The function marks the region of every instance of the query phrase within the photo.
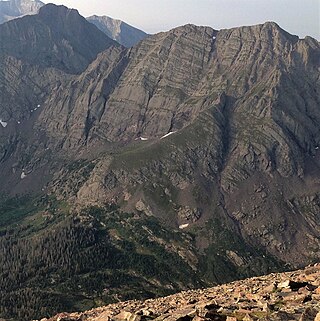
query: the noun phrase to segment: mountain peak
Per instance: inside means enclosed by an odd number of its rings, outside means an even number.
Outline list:
[[[42,15],[49,15],[47,14],[53,15],[51,14],[57,15],[57,14],[66,16],[71,13],[76,14],[80,16],[79,12],[75,9],[71,9],[63,5],[57,5],[50,3],[43,6],[39,9],[39,14]]]
[[[267,22],[251,26],[244,26],[228,29],[224,29],[231,33],[235,31],[235,32],[240,34],[241,35],[245,36],[249,34],[253,35],[256,38],[281,38],[284,40],[295,42],[299,39],[298,37],[289,33],[283,29],[275,22],[271,21],[267,21]]]
[[[267,30],[272,31],[275,33],[277,33],[289,39],[294,41],[294,42],[299,39],[298,36],[293,35],[289,33],[278,25],[276,22],[272,21],[268,21],[260,25],[261,26],[263,30]]]
[[[82,17],[76,9],[70,9],[63,5],[57,5],[49,3],[50,4],[45,5],[39,9],[39,19],[40,17],[44,22],[52,27],[58,28],[62,33],[67,24],[72,24],[74,25],[80,23],[85,23],[86,21],[84,17]]]
[[[36,15],[24,17],[20,19],[16,19],[0,26],[0,35],[3,45],[4,53],[12,56],[32,64],[36,64],[45,67],[54,67],[72,73],[78,73],[84,70],[96,57],[98,53],[113,45],[119,45],[90,23],[74,9],[70,9],[61,5],[48,4],[42,7]]]
[[[148,36],[146,33],[118,19],[114,19],[110,17],[106,16],[100,16],[94,15],[87,18],[88,21],[92,23],[102,31],[108,36],[121,44],[126,47],[131,47]]]

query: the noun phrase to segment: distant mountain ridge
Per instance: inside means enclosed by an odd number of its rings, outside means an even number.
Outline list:
[[[2,23],[25,15],[36,14],[40,8],[45,4],[39,0],[9,0],[3,1],[4,0],[0,1],[0,23]]]
[[[0,25],[0,31],[1,49],[2,53],[16,58],[33,65],[37,65],[43,67],[52,67],[63,70],[64,72],[77,73],[84,71],[88,64],[96,58],[97,54],[112,45],[119,46],[119,44],[105,35],[105,34],[91,24],[74,9],[68,9],[63,6],[57,6],[52,4],[48,4],[39,9],[39,14],[30,16],[25,16],[21,18],[10,21],[5,24]],[[16,38],[16,42],[11,40]]]
[[[94,15],[87,18],[87,20],[95,25],[110,38],[116,41],[122,45],[126,47],[131,47],[148,36],[145,32],[129,25],[121,20],[113,19],[107,16],[102,16]],[[0,24],[23,16],[28,15],[36,14],[42,6],[46,5],[39,0],[0,0]]]
[[[132,47],[140,41],[146,38],[148,34],[136,28],[129,25],[121,20],[113,19],[107,16],[100,16],[94,15],[86,18],[88,21],[96,25],[99,29],[105,33],[111,38],[115,40],[126,47]]]

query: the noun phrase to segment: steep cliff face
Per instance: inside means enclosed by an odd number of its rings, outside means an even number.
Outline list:
[[[317,207],[318,177],[314,169],[309,175],[310,166],[318,169],[319,119],[319,43],[312,38],[300,39],[287,33],[274,23],[267,23],[262,25],[217,31],[207,27],[185,26],[148,38],[130,50],[106,52],[98,57],[85,73],[51,96],[40,116],[37,126],[46,131],[52,142],[57,143],[70,153],[75,150],[87,153],[91,146],[106,154],[97,159],[95,168],[87,182],[81,181],[80,188],[69,189],[65,181],[70,173],[66,172],[54,184],[56,192],[62,185],[63,195],[75,197],[80,204],[114,201],[132,209],[139,198],[143,199],[161,216],[165,216],[168,224],[174,225],[195,223],[177,214],[185,207],[199,209],[206,219],[228,217],[236,224],[246,239],[288,262],[296,264],[318,258],[319,240],[319,216],[305,210],[305,200],[312,199],[312,207]],[[309,235],[307,243],[311,250],[306,252],[301,242],[305,234]],[[163,200],[157,203],[155,195],[159,189],[163,194]],[[299,204],[300,209],[295,209],[290,205],[293,200]],[[132,200],[124,200],[127,192],[132,196]],[[52,117],[59,109],[60,117]],[[169,204],[161,209],[161,202]],[[72,178],[69,186],[75,186]]]
[[[0,56],[1,72],[0,85],[2,90],[0,100],[0,119],[10,124],[10,120],[20,121],[30,115],[26,115],[27,112],[31,113],[42,101],[50,95],[57,82],[61,83],[68,79],[70,74],[81,73],[96,57],[99,52],[113,45],[118,45],[89,23],[75,11],[62,6],[47,5],[41,8],[39,14],[25,17],[0,25]]]
[[[43,7],[39,10],[39,14],[32,16],[27,16],[1,25],[0,30],[1,50],[2,54],[10,55],[27,63],[47,68],[52,67],[62,70],[68,73],[79,73],[83,71],[91,61],[95,59],[98,53],[116,43],[109,38],[94,26],[86,21],[76,10],[67,8],[63,6],[57,6],[50,4]]]
[[[66,124],[56,124],[60,127],[71,128],[73,119],[81,119],[81,128],[86,129],[87,141],[97,129],[102,136],[113,142],[133,140],[140,135],[148,135],[152,137],[162,136],[167,133],[170,129],[175,130],[183,113],[188,113],[194,105],[188,104],[184,109],[184,103],[196,90],[196,83],[202,76],[202,60],[193,58],[193,55],[209,55],[211,47],[204,43],[208,38],[204,38],[203,42],[193,48],[190,45],[190,50],[183,51],[181,47],[194,38],[198,41],[207,31],[213,33],[209,28],[199,28],[188,26],[184,32],[182,28],[169,33],[160,34],[145,41],[136,47],[124,53],[125,57],[114,71],[119,76],[109,79],[101,76],[97,79],[90,74],[92,68],[101,67],[100,59],[105,60],[105,55],[99,57],[92,67],[78,81],[85,79],[84,85],[92,84],[86,80],[90,78],[97,90],[82,90],[82,94],[76,96],[79,104],[72,104],[72,119],[68,119]],[[53,106],[58,104],[57,108],[63,111],[68,104],[62,103],[64,87],[60,93],[51,97]],[[65,130],[64,139],[76,140],[80,137],[71,131]],[[98,117],[91,119],[87,117],[90,112],[94,115],[96,108],[100,110]],[[186,72],[186,68],[190,68],[195,77],[193,81]],[[46,109],[41,116],[41,122],[46,121],[46,117]],[[178,63],[178,56],[186,65]],[[54,109],[48,108],[49,113],[55,113]],[[172,51],[169,48],[179,42]],[[177,113],[176,120],[172,117],[173,113]],[[207,52],[202,52],[204,44]],[[175,126],[171,126],[171,122],[177,122]],[[82,107],[77,110],[75,105]],[[184,111],[178,113],[178,108]],[[102,75],[104,70],[99,70]],[[120,66],[121,72],[117,70]],[[109,73],[107,68],[107,78]],[[155,114],[159,109],[159,114]],[[207,37],[211,37],[209,33]]]
[[[107,16],[100,16],[94,15],[87,18],[87,20],[95,25],[109,37],[122,45],[126,47],[131,47],[135,45],[140,41],[144,39],[148,36],[145,32],[134,27],[129,25],[121,20],[113,19]]]
[[[6,192],[16,189],[16,183],[20,181],[23,170],[28,173],[34,170],[32,162],[47,164],[43,160],[51,157],[47,150],[45,133],[37,132],[32,129],[34,121],[36,120],[45,100],[51,95],[52,91],[63,83],[67,83],[74,74],[81,73],[97,56],[99,52],[113,45],[120,46],[104,34],[78,14],[78,12],[62,6],[47,5],[41,8],[39,14],[18,19],[0,25],[0,86],[1,90],[0,101],[0,118],[1,122],[0,131],[0,158],[2,162],[3,181],[1,189]],[[16,193],[21,192],[17,188]]]
[[[134,27],[120,20],[114,19],[107,16],[103,16],[93,15],[94,16],[87,17],[86,20],[93,24],[110,38],[116,41],[120,44],[126,47],[131,47],[135,45],[140,41],[144,39],[148,36],[145,32]],[[38,0],[4,0],[0,2],[0,24],[14,19],[22,17],[26,15],[33,15],[37,14],[40,8],[46,4]]]
[[[73,113],[82,117],[82,124],[86,123],[87,113],[93,105],[103,111],[99,117],[90,122],[88,139],[91,132],[98,128],[109,141],[130,140],[140,135],[155,138],[187,126],[204,110],[213,105],[223,95],[228,99],[226,110],[232,118],[228,120],[231,129],[235,126],[238,136],[243,135],[243,144],[248,145],[245,138],[252,135],[246,132],[243,124],[251,120],[254,126],[250,128],[253,132],[258,125],[260,131],[264,131],[263,122],[270,122],[275,126],[270,131],[285,131],[284,127],[289,126],[289,115],[283,115],[291,104],[282,93],[282,87],[290,86],[293,94],[300,85],[291,79],[306,78],[304,97],[314,106],[318,103],[317,81],[318,65],[316,57],[319,44],[311,39],[301,40],[284,32],[277,26],[271,23],[255,27],[221,31],[217,33],[213,29],[188,26],[179,28],[167,33],[159,34],[144,41],[139,45],[126,53],[128,62],[120,76],[114,81],[105,81],[102,76],[94,80],[97,88],[89,101],[88,96],[91,91],[84,91],[75,106],[79,106],[80,98],[85,112],[80,116],[78,109],[74,107]],[[279,170],[285,175],[299,170],[298,165],[287,165],[286,160],[290,163],[289,157],[277,161]],[[315,50],[313,59],[304,57],[304,52]],[[99,67],[105,56],[100,56],[93,67]],[[57,104],[63,96],[50,97]],[[267,149],[273,150],[272,142],[266,141]],[[307,129],[313,131],[307,135],[314,137],[314,130],[310,124]],[[286,131],[292,131],[294,136],[300,134],[289,127]],[[235,138],[230,144],[230,148],[238,144]],[[67,105],[60,101],[59,110]],[[73,136],[73,132],[66,132],[64,136]],[[265,164],[268,168],[268,159],[261,159]],[[302,147],[306,147],[300,142],[302,138],[296,137]],[[73,119],[68,119],[69,128]],[[108,93],[112,87],[116,89]],[[264,135],[258,134],[258,138]]]
[[[140,198],[171,226],[194,225],[201,215],[194,219],[184,209],[202,213],[202,223],[213,218],[229,220],[245,239],[287,262],[297,265],[319,257],[319,218],[315,211],[309,212],[306,200],[312,199],[310,206],[317,209],[317,180],[319,133],[319,43],[312,38],[300,39],[287,33],[274,23],[266,23],[258,26],[216,31],[208,27],[185,26],[150,37],[131,49],[112,47],[104,52],[81,74],[56,85],[45,101],[34,127],[35,132],[44,133],[48,150],[72,159],[79,157],[94,159],[94,168],[88,177],[63,169],[55,173],[55,179],[52,184],[54,191],[70,199],[75,198],[80,205],[101,204],[107,200],[114,201],[127,209],[135,210],[135,204]],[[309,234],[307,253],[301,242],[305,234]],[[163,200],[156,200],[157,190],[163,193]],[[199,243],[209,244],[210,240],[200,237]],[[291,202],[299,204],[297,209]],[[297,250],[301,256],[297,258]],[[131,196],[126,200],[127,193]]]

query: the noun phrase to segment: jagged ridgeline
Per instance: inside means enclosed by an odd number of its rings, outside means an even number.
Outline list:
[[[0,207],[0,317],[17,320],[46,317],[60,311],[84,310],[117,300],[152,297],[283,269],[302,266],[319,260],[320,234],[320,153],[320,113],[319,42],[309,37],[302,39],[287,33],[274,23],[218,31],[211,28],[188,25],[148,37],[132,48],[124,48],[73,10],[51,4],[41,7],[38,14],[0,24],[0,191],[2,196]]]

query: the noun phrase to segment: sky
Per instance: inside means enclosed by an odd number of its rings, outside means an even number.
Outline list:
[[[320,40],[320,0],[53,0],[44,2],[48,3],[63,4],[71,8],[76,8],[83,16],[98,15],[105,15],[122,20],[132,25],[149,33],[154,33],[171,29],[177,26],[192,23],[198,25],[206,25],[218,29],[228,28],[246,25],[252,25],[262,23],[268,21],[274,21],[287,31],[303,38],[308,35]]]

